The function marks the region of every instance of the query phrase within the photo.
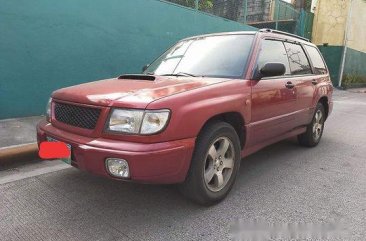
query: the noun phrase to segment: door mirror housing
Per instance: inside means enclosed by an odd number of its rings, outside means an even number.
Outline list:
[[[149,66],[149,64],[146,65],[142,67],[142,72],[144,72]]]
[[[274,63],[267,63],[258,71],[257,72],[256,77],[255,79],[259,80],[264,77],[268,77],[279,76],[284,75],[286,71],[286,68],[284,64],[280,63],[276,63],[272,62]]]

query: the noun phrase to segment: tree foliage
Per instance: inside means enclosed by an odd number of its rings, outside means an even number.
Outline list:
[[[198,6],[199,10],[207,11],[212,9],[213,7],[213,0],[199,0],[199,2]],[[195,8],[195,0],[169,0],[167,1],[171,2],[188,7]]]

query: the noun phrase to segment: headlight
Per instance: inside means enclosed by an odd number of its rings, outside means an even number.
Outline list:
[[[121,132],[136,134],[139,133],[139,132],[141,125],[144,112],[143,111],[135,110],[114,109],[112,112],[111,116],[110,116],[108,129],[112,131],[116,131]]]
[[[139,110],[113,109],[109,119],[107,129],[111,131],[134,134],[153,134],[159,132],[165,128],[167,124],[169,118],[170,112],[169,110],[149,110],[145,111]]]
[[[46,107],[46,118],[50,123],[51,119],[51,106],[52,98],[49,98],[49,100]]]
[[[143,134],[151,134],[159,132],[165,127],[168,121],[169,115],[169,110],[162,110],[160,111],[146,111],[143,121],[140,133]]]

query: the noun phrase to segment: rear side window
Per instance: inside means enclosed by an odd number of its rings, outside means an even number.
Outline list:
[[[311,46],[305,45],[305,47],[308,53],[312,63],[315,70],[315,74],[326,74],[327,72],[327,70],[322,58],[319,52],[315,47]]]
[[[288,56],[291,72],[292,76],[293,75],[313,74],[308,60],[306,56],[304,51],[300,45],[291,43],[284,43],[286,51]]]
[[[290,70],[288,58],[282,41],[270,40],[264,40],[262,43],[262,48],[258,58],[258,69],[260,69],[267,63],[271,62],[282,63],[286,66],[286,70],[285,74],[288,75],[290,74]]]

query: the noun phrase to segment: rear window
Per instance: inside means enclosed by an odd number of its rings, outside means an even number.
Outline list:
[[[311,46],[305,45],[305,47],[308,53],[312,63],[315,70],[315,74],[326,74],[327,72],[327,70],[322,58],[319,52],[315,47]]]
[[[303,49],[300,45],[291,43],[284,43],[285,47],[288,57],[290,65],[291,73],[293,75],[297,75],[312,74],[312,71],[308,60]]]

